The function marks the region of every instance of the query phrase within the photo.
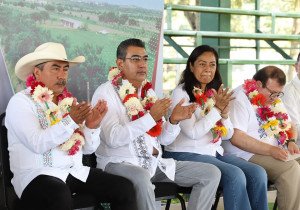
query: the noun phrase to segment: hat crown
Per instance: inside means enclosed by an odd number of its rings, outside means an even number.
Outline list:
[[[37,47],[34,52],[45,53],[50,53],[59,57],[64,60],[67,60],[67,56],[66,51],[63,45],[59,43],[49,42],[47,43],[45,43]]]
[[[25,81],[28,76],[28,75],[32,74],[33,70],[36,65],[50,61],[64,61],[69,63],[70,68],[76,65],[85,61],[85,57],[83,56],[78,56],[71,60],[68,60],[65,48],[62,44],[58,43],[51,42],[47,42],[47,43],[42,44],[35,49],[35,51],[24,56],[18,61],[15,67],[15,72],[17,77]]]

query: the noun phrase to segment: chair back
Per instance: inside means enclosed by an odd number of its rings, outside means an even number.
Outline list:
[[[11,183],[11,178],[12,180],[13,175],[10,169],[9,160],[8,143],[7,134],[7,130],[4,124],[5,114],[6,113],[2,113],[0,116],[0,209],[16,209],[18,204],[19,204],[19,199],[17,196]]]

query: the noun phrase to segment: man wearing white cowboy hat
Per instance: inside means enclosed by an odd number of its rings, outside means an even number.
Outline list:
[[[14,95],[9,102],[6,112],[5,124],[8,130],[8,148],[10,156],[10,167],[13,173],[12,183],[16,193],[21,200],[22,209],[39,210],[43,209],[52,210],[67,210],[72,209],[72,202],[71,195],[74,193],[87,192],[93,195],[100,201],[110,202],[112,209],[121,210],[136,210],[133,184],[125,178],[105,173],[98,169],[82,166],[82,153],[93,153],[99,145],[100,124],[107,111],[106,101],[99,100],[92,109],[89,103],[84,102],[78,103],[66,89],[69,67],[86,61],[83,56],[79,56],[72,60],[68,59],[63,44],[49,42],[41,45],[33,52],[26,55],[16,63],[15,72],[18,78],[25,80],[28,88]]]

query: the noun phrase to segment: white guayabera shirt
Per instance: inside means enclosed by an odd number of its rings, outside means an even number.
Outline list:
[[[297,140],[297,144],[300,145],[300,81],[297,75],[296,75],[294,79],[289,83],[285,86],[284,91],[284,95],[282,99],[289,115],[291,118],[292,122],[296,125],[298,136]]]
[[[74,155],[70,156],[66,151],[62,151],[58,146],[68,140],[79,126],[68,116],[64,118],[58,123],[49,128],[46,117],[43,110],[39,107],[37,103],[32,100],[29,88],[14,95],[9,102],[6,112],[5,125],[8,130],[8,147],[10,158],[10,168],[14,175],[12,181],[16,193],[20,198],[23,191],[30,182],[36,177],[40,175],[47,175],[55,177],[65,181],[68,175],[71,174],[78,179],[85,182],[89,173],[90,168],[82,165],[82,153],[89,154],[94,152],[100,143],[99,134],[101,129],[89,129],[84,126],[82,130],[85,136],[85,143],[81,150]],[[49,103],[49,106],[54,106],[54,103]],[[44,122],[42,126],[39,122]]]
[[[123,162],[128,163],[145,168],[149,172],[152,177],[158,167],[164,172],[169,179],[174,180],[175,174],[175,161],[172,159],[162,159],[162,152],[160,144],[165,145],[172,143],[180,131],[179,125],[173,125],[168,122],[164,122],[162,133],[157,137],[152,137],[145,132],[149,131],[156,123],[152,116],[148,113],[142,117],[134,121],[131,121],[128,116],[125,107],[121,101],[119,96],[110,81],[108,81],[96,89],[91,103],[94,104],[100,99],[107,101],[108,111],[101,123],[101,143],[96,152],[97,158],[97,167],[98,167],[104,170],[106,165],[109,163],[119,163]],[[152,156],[153,147],[157,149],[159,153],[157,157]],[[155,96],[154,90],[150,89],[150,95]],[[141,93],[139,89],[139,97]]]
[[[200,113],[200,107],[198,107],[190,119],[183,120],[180,124],[181,130],[180,134],[178,135],[176,139],[173,143],[166,147],[166,151],[175,152],[188,152],[206,155],[216,156],[216,152],[223,156],[223,149],[221,145],[222,140],[228,140],[232,137],[233,133],[233,127],[229,118],[222,120],[223,125],[227,128],[227,135],[215,143],[212,144],[213,136],[210,129],[214,127],[217,121],[221,120],[222,117],[216,109],[212,108],[208,113],[208,114],[202,117]],[[186,91],[182,89],[183,85],[181,84],[173,91],[172,98],[172,109],[183,98],[186,100],[184,106],[191,104],[189,96]]]

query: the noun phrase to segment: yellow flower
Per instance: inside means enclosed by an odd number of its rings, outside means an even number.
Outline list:
[[[272,105],[275,106],[277,106],[275,105],[281,103],[281,100],[278,98],[277,98],[273,101]]]
[[[226,127],[222,126],[217,126],[216,125],[215,130],[220,133],[222,137],[226,136],[227,135],[227,131]]]
[[[52,120],[51,118],[51,126],[56,124],[60,122],[61,120],[57,118],[54,119],[56,120]]]
[[[274,129],[279,123],[278,120],[274,119],[276,120],[271,120],[266,123],[265,124],[261,126],[264,130],[270,129]]]

